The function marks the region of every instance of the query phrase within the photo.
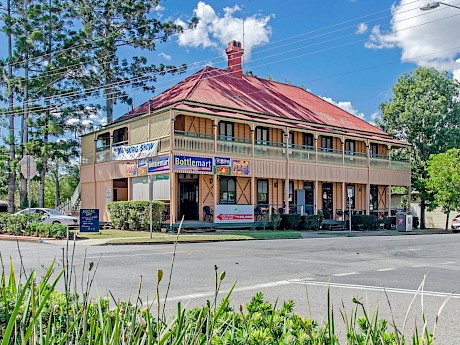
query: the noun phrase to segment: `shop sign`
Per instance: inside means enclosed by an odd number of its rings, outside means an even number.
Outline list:
[[[231,174],[235,176],[248,176],[249,174],[249,161],[247,160],[243,160],[236,159],[232,160],[232,170]]]
[[[146,175],[147,173],[147,159],[143,158],[144,159],[138,159],[137,164],[137,175],[139,176]]]
[[[154,180],[169,180],[169,175],[165,174],[162,174],[158,175],[151,175]]]
[[[229,158],[215,157],[215,166],[226,166],[230,167],[231,165],[231,159]]]
[[[127,177],[133,177],[137,176],[137,162],[128,162],[126,163]]]
[[[148,161],[148,173],[151,173],[164,171],[168,171],[170,162],[169,156],[163,156],[161,157],[149,158]]]
[[[79,231],[82,232],[99,232],[99,209],[80,209],[80,218]]]
[[[112,160],[131,160],[149,157],[157,155],[158,141],[153,141],[134,145],[124,145],[120,146],[112,147]]]
[[[231,167],[229,166],[215,166],[214,168],[216,176],[217,175],[223,175],[230,176],[231,174]]]
[[[254,211],[252,205],[216,205],[215,218],[215,223],[241,223],[254,222]]]
[[[174,170],[202,171],[203,172],[212,172],[213,170],[212,158],[208,158],[188,156],[176,155],[174,157]]]

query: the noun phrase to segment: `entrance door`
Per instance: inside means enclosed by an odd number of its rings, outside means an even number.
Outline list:
[[[183,216],[185,220],[199,220],[198,197],[198,180],[179,180],[179,219],[182,219]]]
[[[333,190],[332,183],[323,183],[322,186],[322,207],[324,219],[333,219],[333,213],[332,215],[333,205]]]

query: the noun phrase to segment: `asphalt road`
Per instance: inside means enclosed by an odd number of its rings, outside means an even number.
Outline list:
[[[416,322],[420,329],[423,325],[422,314],[427,316],[427,327],[432,332],[435,326],[435,317],[445,300],[449,299],[441,313],[435,331],[437,344],[459,344],[457,336],[460,329],[460,294],[455,294],[460,288],[460,234],[436,234],[418,236],[309,238],[297,240],[278,240],[181,244],[177,247],[167,306],[173,313],[178,301],[189,307],[203,304],[208,299],[213,299],[215,288],[215,266],[227,273],[221,289],[223,296],[236,281],[236,288],[232,295],[232,305],[245,304],[257,291],[262,291],[269,301],[293,299],[296,303],[296,311],[320,321],[327,318],[327,292],[330,288],[335,310],[336,327],[342,335],[343,329],[340,310],[351,313],[353,296],[359,299],[372,311],[377,309],[381,318],[393,319],[401,330],[407,315],[405,333],[410,335]],[[161,295],[165,297],[174,245],[87,246],[77,245],[75,249],[74,261],[77,289],[88,274],[81,272],[85,254],[87,262],[96,262],[100,259],[92,292],[93,295],[106,295],[109,290],[118,299],[135,299],[141,281],[141,299],[144,304],[151,301],[155,294],[157,268],[164,270],[164,280],[160,286]],[[20,242],[19,246],[25,270],[43,272],[53,258],[57,258],[57,265],[62,266],[63,245]],[[11,256],[18,272],[20,259],[16,242],[0,241],[0,250],[3,260]],[[416,293],[423,283],[422,292]]]

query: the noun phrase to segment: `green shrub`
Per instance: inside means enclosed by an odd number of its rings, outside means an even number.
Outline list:
[[[110,215],[111,222],[117,229],[126,230],[132,230],[145,231],[149,230],[149,201],[122,201],[118,202],[113,202],[107,203],[107,209]],[[164,208],[164,203],[159,201],[152,201],[152,219],[153,227],[158,230],[161,226],[162,216]]]
[[[383,218],[384,228],[384,229],[388,230],[395,229],[396,225],[396,217],[394,216],[390,217],[387,217]]]
[[[281,217],[280,228],[286,230],[288,230],[297,229],[300,222],[301,218],[300,214],[282,214]]]
[[[298,227],[300,230],[319,230],[323,219],[322,213],[317,215],[307,215],[301,216],[301,219],[299,224]]]
[[[272,214],[271,217],[271,222],[273,229],[274,230],[276,231],[280,226],[281,220],[281,216],[278,214]]]
[[[352,229],[357,230],[376,230],[377,228],[375,217],[371,215],[352,215]]]
[[[26,236],[45,237],[62,238],[66,237],[67,230],[65,226],[60,224],[54,224],[42,223],[40,214],[21,214],[17,215],[3,214],[0,217],[0,233],[18,236]]]
[[[415,216],[413,218],[413,227],[414,229],[418,229],[419,225],[419,217]]]

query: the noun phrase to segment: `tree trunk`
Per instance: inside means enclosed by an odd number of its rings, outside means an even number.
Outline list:
[[[54,174],[55,190],[55,205],[56,207],[61,204],[60,189],[59,173],[59,169],[57,166]]]
[[[445,231],[448,231],[449,219],[450,211],[448,212],[446,212],[446,220],[445,227]]]
[[[422,192],[422,195],[420,203],[420,229],[426,229],[425,220],[425,215],[426,205],[425,198]]]
[[[24,71],[24,97],[23,108],[22,125],[21,148],[21,155],[23,158],[26,153],[24,144],[28,143],[28,125],[27,121],[28,117],[28,85],[29,69],[29,65],[28,58],[29,60],[28,47],[26,42],[26,47]],[[27,207],[27,197],[31,198],[27,194],[27,181],[25,177],[21,174],[20,195],[20,204],[22,208]],[[24,8],[25,28],[27,25],[27,21],[28,5],[27,0],[24,0]]]
[[[12,63],[12,38],[11,31],[9,31],[8,38],[8,99],[9,133],[9,161],[8,190],[8,212],[12,214],[15,210],[16,175],[13,162],[15,159],[15,127],[14,104],[14,99],[12,87],[13,72]],[[8,18],[11,18],[11,0],[7,0],[7,10]]]

